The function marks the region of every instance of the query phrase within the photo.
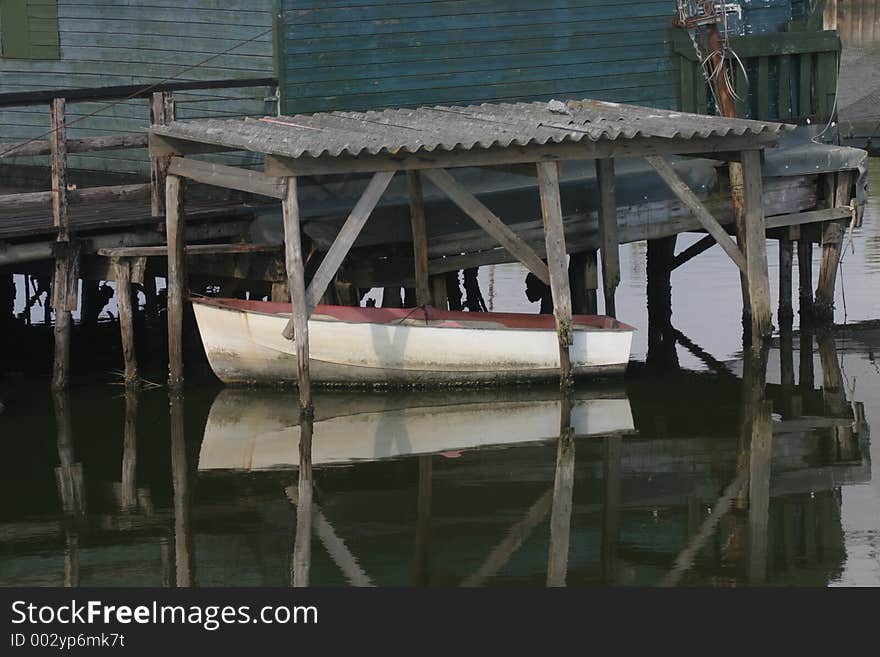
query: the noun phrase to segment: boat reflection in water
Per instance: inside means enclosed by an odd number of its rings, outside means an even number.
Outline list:
[[[315,420],[301,425],[294,392],[224,389],[212,400],[193,389],[185,399],[155,389],[119,398],[74,392],[45,400],[43,415],[28,411],[26,428],[38,437],[55,431],[50,443],[36,439],[11,444],[18,468],[2,489],[22,501],[0,518],[0,585],[89,585],[134,584],[176,586],[404,585],[469,586],[824,584],[840,580],[848,555],[841,513],[843,490],[871,480],[868,427],[861,404],[849,398],[833,340],[801,338],[799,358],[788,340],[780,352],[712,373],[684,372],[657,378],[634,372],[624,388],[576,388],[568,398],[553,388],[417,392],[323,392],[315,396]],[[104,434],[93,430],[99,406],[110,424]]]
[[[384,393],[375,392],[325,393],[316,395],[311,462],[315,467],[498,447],[547,442],[559,436],[562,401],[558,393],[522,389],[506,393],[495,391]],[[288,469],[299,465],[300,420],[298,407],[290,392],[225,389],[216,397],[208,417],[199,456],[198,471],[227,470],[252,471]],[[621,391],[577,392],[571,401],[571,425],[578,436],[599,436],[634,432],[629,402]]]

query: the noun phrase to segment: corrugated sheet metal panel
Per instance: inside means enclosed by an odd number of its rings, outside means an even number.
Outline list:
[[[588,97],[671,108],[677,103],[675,74],[667,33],[674,7],[668,0],[549,0],[537,3],[531,0],[407,0],[277,0],[282,11],[281,71],[284,82],[282,110],[288,114],[344,109],[361,110],[389,107]]]
[[[3,92],[157,82],[272,28],[271,1],[255,3],[249,0],[193,0],[138,3],[128,0],[58,0],[61,60],[47,61],[0,59],[0,78]],[[269,88],[180,92],[176,93],[178,118],[223,117],[272,113],[275,104],[265,102]],[[268,77],[273,76],[272,32],[181,76],[180,80]],[[145,99],[119,104],[69,128],[69,138],[140,132],[148,125],[148,107]],[[23,107],[0,111],[0,143],[39,136],[48,128],[48,107]],[[144,150],[70,155],[70,165],[76,168],[146,174],[149,170]],[[107,103],[76,103],[67,108],[71,121],[103,107]],[[19,158],[20,163],[46,164],[46,159]],[[240,157],[228,163],[244,164]]]
[[[208,120],[175,123],[169,126],[152,128],[155,134],[244,149],[290,158],[360,156],[515,147],[585,141],[608,141],[621,139],[654,138],[685,140],[736,135],[777,134],[794,127],[776,123],[724,118],[590,100],[561,101],[465,106],[442,106],[363,112],[336,112],[273,118],[218,121]]]

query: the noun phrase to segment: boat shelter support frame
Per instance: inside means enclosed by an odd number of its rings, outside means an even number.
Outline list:
[[[422,306],[435,291],[434,302],[442,305],[441,290],[430,290],[421,183],[424,179],[436,187],[515,259],[551,287],[560,349],[560,371],[564,385],[572,374],[568,350],[572,340],[572,310],[558,166],[566,160],[593,160],[597,162],[604,294],[607,314],[614,315],[614,291],[619,280],[613,158],[645,157],[710,235],[748,276],[756,337],[768,334],[770,326],[769,297],[762,198],[760,149],[774,145],[787,126],[758,121],[701,116],[587,100],[566,102],[563,108],[541,103],[453,108],[424,108],[394,112],[348,112],[341,123],[339,113],[321,113],[289,119],[219,121],[207,119],[151,126],[149,141],[152,157],[170,157],[166,187],[166,220],[169,250],[169,338],[171,384],[180,383],[183,377],[180,332],[185,287],[180,178],[282,199],[292,318],[284,334],[295,337],[301,405],[306,412],[311,406],[308,366],[308,319],[396,172],[407,172],[418,301]],[[296,182],[299,176],[372,174],[372,178],[324,258],[309,286],[305,287]],[[538,252],[451,174],[447,169],[466,167],[518,168],[536,167],[542,212],[546,264]],[[668,155],[695,155],[742,162],[748,243],[747,258],[665,159]],[[202,162],[180,156],[244,150],[264,156],[264,173]]]

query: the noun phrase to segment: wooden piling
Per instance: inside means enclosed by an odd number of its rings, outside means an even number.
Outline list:
[[[560,366],[561,382],[564,388],[571,385],[571,367],[569,349],[573,339],[571,299],[567,269],[566,252],[557,163],[550,162],[537,164],[539,189],[541,198],[543,225],[550,281],[551,286],[560,352]]]
[[[185,243],[185,220],[183,214],[182,179],[175,175],[167,175],[166,182],[165,210],[168,272],[167,285],[167,297],[169,369],[169,386],[173,389],[182,387],[184,378],[183,363],[183,346],[182,342],[184,299],[187,292]]]
[[[785,236],[779,238],[779,296],[778,319],[781,330],[790,330],[793,322],[792,287],[793,243],[789,237]]]
[[[446,278],[445,274],[431,276],[430,279],[431,297],[433,305],[437,308],[444,310],[448,309],[447,291]]]
[[[810,231],[805,227],[801,227],[797,248],[799,283],[799,312],[801,325],[812,323],[814,312],[812,277],[813,246]]]
[[[129,258],[112,258],[112,264],[116,281],[116,291],[124,366],[124,380],[126,389],[137,388],[139,381],[134,339],[132,291],[131,286],[131,264]]]
[[[599,193],[599,199],[598,220],[600,247],[602,259],[602,273],[605,308],[605,315],[616,317],[615,298],[615,292],[620,282],[619,245],[616,206],[614,160],[609,158],[596,160],[597,181]]]
[[[300,406],[305,415],[312,416],[312,402],[309,365],[308,313],[306,299],[303,258],[300,229],[300,220],[296,177],[289,177],[287,181],[286,193],[282,203],[285,241],[285,258],[292,309],[292,317],[296,355]]]
[[[71,236],[68,212],[67,176],[66,104],[64,98],[55,98],[51,104],[50,120],[51,180],[52,190],[53,224],[56,230],[55,272],[52,284],[52,305],[55,311],[54,334],[54,353],[52,387],[56,391],[66,388],[69,382],[70,346],[72,323],[71,310],[75,309],[77,291],[76,284],[74,256],[71,252],[70,245]],[[72,296],[74,308],[69,307]],[[74,283],[71,289],[71,277]]]
[[[428,273],[428,255],[426,222],[421,179],[419,171],[409,171],[407,176],[409,195],[411,227],[412,233],[414,262],[416,286],[416,302],[418,306],[423,307],[431,304],[431,300]]]
[[[661,371],[678,369],[679,365],[676,349],[676,338],[671,319],[672,313],[671,274],[674,261],[677,236],[672,236],[648,241],[646,259],[647,281],[648,339],[648,350],[646,361],[651,368]]]
[[[845,230],[844,225],[838,221],[825,222],[821,235],[822,255],[820,263],[818,282],[815,295],[814,314],[817,320],[824,323],[831,323],[833,319],[835,286]],[[829,184],[828,198],[828,207],[842,207],[850,205],[851,173],[842,171],[837,173],[836,185]]]
[[[597,314],[598,262],[596,250],[591,250],[575,254],[571,254],[569,258],[569,279],[572,298],[572,310],[573,314],[593,315]]]
[[[752,324],[752,342],[754,348],[760,349],[762,340],[772,334],[769,279],[766,252],[766,231],[763,207],[763,191],[761,151],[743,151],[742,156],[744,209],[746,224],[746,256]]]
[[[771,419],[773,404],[769,401],[763,400],[755,406],[751,424],[751,440],[749,452],[749,485],[748,538],[749,542],[748,559],[748,575],[750,584],[758,584],[766,582],[768,562],[769,513],[772,443],[772,428]]]

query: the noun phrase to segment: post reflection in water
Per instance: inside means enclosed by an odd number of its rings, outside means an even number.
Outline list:
[[[308,587],[310,582],[313,499],[312,454],[312,442],[314,422],[312,414],[303,412],[300,417],[299,460],[298,473],[296,526],[293,551],[290,585],[294,587]]]
[[[56,482],[63,513],[65,517],[64,587],[76,587],[80,585],[79,548],[80,528],[84,523],[86,511],[86,499],[82,464],[75,461],[72,420],[69,393],[65,391],[53,391],[53,400],[59,465],[55,469]]]
[[[175,576],[174,585],[178,587],[196,587],[196,567],[191,519],[191,474],[188,463],[185,434],[184,398],[181,393],[174,391],[169,393],[171,432],[171,461],[173,488]]]
[[[104,391],[97,404],[109,410],[106,436],[81,431],[95,401],[77,391],[42,398],[55,409],[42,420],[53,435],[47,459],[32,458],[27,441],[15,447],[24,474],[14,484],[24,500],[49,499],[51,510],[36,507],[3,519],[0,529],[12,541],[0,566],[0,584],[103,585],[128,581],[154,585],[385,585],[448,586],[630,584],[669,585],[828,584],[849,567],[842,507],[843,488],[870,482],[869,435],[863,405],[853,400],[851,367],[829,336],[818,332],[813,337],[782,336],[769,352],[705,372],[680,371],[671,377],[634,377],[623,387],[578,385],[567,399],[551,388],[425,391],[328,391],[315,395],[315,420],[302,422],[290,392],[228,389],[209,395],[188,391],[186,426],[183,397],[160,391]],[[40,577],[30,560],[36,555],[56,560]],[[168,408],[170,430],[155,421],[153,408]],[[140,450],[137,444],[160,445],[167,439],[170,451]],[[40,462],[40,472],[24,473],[27,464]],[[48,493],[25,481],[48,482]],[[138,412],[150,419],[138,426]]]
[[[547,570],[547,586],[554,587],[565,586],[568,567],[568,559],[569,555],[575,460],[574,430],[571,424],[571,411],[572,401],[568,391],[563,391],[560,407],[560,433],[557,443],[557,453],[550,524],[550,546]]]

